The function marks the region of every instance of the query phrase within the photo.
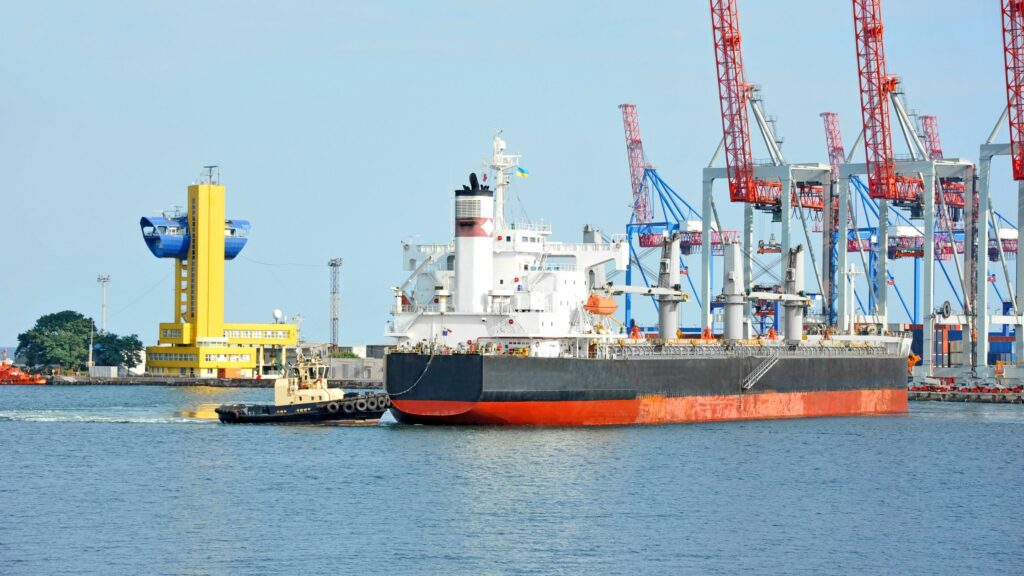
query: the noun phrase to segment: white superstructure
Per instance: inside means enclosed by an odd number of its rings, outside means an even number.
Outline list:
[[[507,221],[503,203],[509,184],[509,173],[518,167],[519,155],[505,155],[505,142],[496,134],[490,164],[495,190],[480,184],[472,174],[469,185],[455,191],[455,236],[452,244],[403,244],[403,268],[411,273],[403,284],[394,288],[393,318],[386,335],[399,339],[399,344],[430,344],[450,347],[473,346],[499,341],[511,349],[528,348],[532,355],[559,355],[572,339],[621,337],[621,327],[604,321],[604,317],[584,310],[588,300],[595,292],[606,292],[606,270],[625,270],[628,263],[628,245],[624,236],[603,237],[599,231],[585,227],[583,243],[553,242],[550,225]]]

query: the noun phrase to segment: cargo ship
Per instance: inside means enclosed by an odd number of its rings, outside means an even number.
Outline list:
[[[804,334],[804,313],[812,301],[804,291],[803,252],[799,247],[782,256],[782,286],[778,292],[748,291],[744,286],[741,248],[729,243],[724,249],[721,337],[705,331],[700,338],[683,339],[679,326],[679,305],[687,299],[680,285],[680,235],[667,233],[661,241],[661,262],[656,287],[618,285],[605,281],[612,270],[625,270],[629,256],[628,240],[585,227],[582,243],[552,242],[550,225],[505,221],[503,205],[512,172],[519,172],[517,155],[507,154],[500,134],[494,137],[491,164],[493,189],[470,174],[469,184],[455,191],[453,244],[403,245],[403,265],[410,275],[393,290],[394,304],[387,334],[398,342],[385,359],[385,384],[394,417],[401,423],[554,426],[647,424],[902,413],[907,410],[907,363],[911,339],[905,335]],[[616,296],[627,293],[650,295],[658,300],[658,335],[653,339],[615,321]],[[745,308],[753,300],[777,302],[784,311],[783,331],[777,337],[751,338]]]

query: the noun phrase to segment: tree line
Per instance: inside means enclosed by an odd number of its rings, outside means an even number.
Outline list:
[[[87,366],[90,338],[92,342],[94,366],[121,366],[132,368],[141,364],[143,345],[137,335],[119,336],[109,331],[99,335],[94,320],[74,311],[66,310],[41,316],[32,329],[18,335],[17,357],[25,359],[26,364],[36,370],[57,367],[65,371],[84,370]]]

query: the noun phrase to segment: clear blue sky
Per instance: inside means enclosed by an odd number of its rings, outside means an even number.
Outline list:
[[[343,257],[342,340],[346,343],[382,341],[392,286],[401,281],[400,240],[446,241],[450,236],[448,191],[489,153],[490,136],[499,127],[532,176],[514,184],[531,218],[551,221],[560,239],[576,240],[585,222],[620,232],[628,217],[629,185],[618,103],[637,103],[648,157],[675,188],[697,203],[701,170],[721,137],[708,2],[424,2],[112,1],[88,2],[8,2],[0,10],[0,172],[3,176],[4,280],[0,289],[0,344],[10,344],[43,313],[72,308],[99,319],[98,274],[111,274],[109,329],[155,342],[158,323],[171,318],[171,262],[152,258],[140,237],[138,218],[184,202],[185,189],[205,164],[219,164],[228,192],[228,216],[252,220],[252,237],[242,257],[228,264],[226,318],[230,321],[269,321],[274,308],[304,315],[303,332],[311,340],[328,339],[328,257]],[[847,0],[740,1],[747,79],[763,85],[768,111],[776,116],[791,161],[826,161],[820,111],[839,111],[849,146],[860,125],[851,8]],[[1005,106],[998,1],[888,0],[884,8],[889,69],[904,78],[910,107],[938,117],[946,153],[976,160],[978,147]],[[1015,215],[1009,162],[1003,158],[993,166],[996,209]],[[739,211],[731,206],[723,218],[739,226]],[[767,219],[761,219],[759,237],[768,237]]]

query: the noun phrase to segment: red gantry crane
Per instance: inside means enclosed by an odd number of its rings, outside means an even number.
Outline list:
[[[638,224],[651,222],[652,218],[650,202],[650,193],[646,185],[644,174],[647,165],[644,153],[636,108],[635,104],[621,104],[620,108],[622,112],[627,151],[627,156],[630,170],[633,198],[633,217],[634,223]]]
[[[1007,99],[1010,141],[1014,179],[1018,181],[1024,180],[1024,0],[1002,0],[1002,18]]]
[[[873,199],[898,200],[900,196],[897,187],[889,118],[888,95],[896,88],[897,78],[887,75],[884,51],[881,0],[853,0],[856,44],[866,163],[868,178],[869,196]]]
[[[773,206],[778,204],[781,191],[780,182],[755,180],[752,158],[749,125],[746,107],[751,86],[745,81],[741,47],[741,38],[736,0],[710,0],[711,11],[725,155],[731,201],[753,203],[762,206]]]
[[[937,121],[936,117],[931,115],[921,115],[919,118],[922,132],[924,137],[924,142],[930,158],[935,159],[942,159],[943,153],[939,136]]]
[[[946,205],[949,215],[949,221],[944,223],[952,227],[956,223],[960,222],[965,203],[965,185],[962,178],[940,178],[936,185],[936,204],[939,206]],[[940,159],[944,157],[938,129],[938,123],[936,117],[931,115],[920,115],[919,120],[925,148],[930,159]]]

